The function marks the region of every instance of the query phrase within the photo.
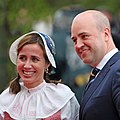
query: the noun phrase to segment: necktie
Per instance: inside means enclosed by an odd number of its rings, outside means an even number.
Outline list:
[[[97,74],[100,70],[101,69],[95,68],[94,68],[91,73],[90,75],[89,82],[93,79],[94,79]]]
[[[91,73],[90,76],[89,81],[85,87],[85,92],[87,90],[93,81],[93,80],[97,74],[100,70],[101,69],[95,68],[94,68]]]

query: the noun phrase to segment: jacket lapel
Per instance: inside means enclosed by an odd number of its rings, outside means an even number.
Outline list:
[[[117,61],[120,59],[120,52],[117,52],[107,63],[103,68],[95,80],[90,86],[88,91],[86,91],[81,101],[81,106],[82,104],[81,109],[82,112],[86,104],[92,95],[99,85],[103,80],[103,79],[109,71],[111,66]]]

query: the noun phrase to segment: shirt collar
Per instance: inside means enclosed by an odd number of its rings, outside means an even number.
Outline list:
[[[101,70],[111,57],[117,52],[118,52],[118,49],[116,48],[112,50],[105,55],[101,61],[96,67],[100,69]]]

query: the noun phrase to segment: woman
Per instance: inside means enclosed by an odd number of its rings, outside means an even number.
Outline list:
[[[9,53],[11,61],[16,65],[17,70],[18,74],[16,78],[12,81],[11,80],[10,85],[5,91],[4,90],[0,96],[0,109],[1,117],[5,120],[59,120],[79,120],[78,116],[79,110],[79,105],[73,92],[65,85],[64,85],[58,81],[49,80],[49,78],[48,77],[52,70],[52,68],[56,68],[55,59],[54,61],[55,48],[54,43],[50,37],[44,34],[39,32],[34,31],[24,35],[19,38],[11,45]]]

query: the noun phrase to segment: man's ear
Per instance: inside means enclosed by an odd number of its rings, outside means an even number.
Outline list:
[[[105,37],[104,35],[106,41],[108,41],[111,33],[110,29],[107,27],[104,29],[104,33]]]

